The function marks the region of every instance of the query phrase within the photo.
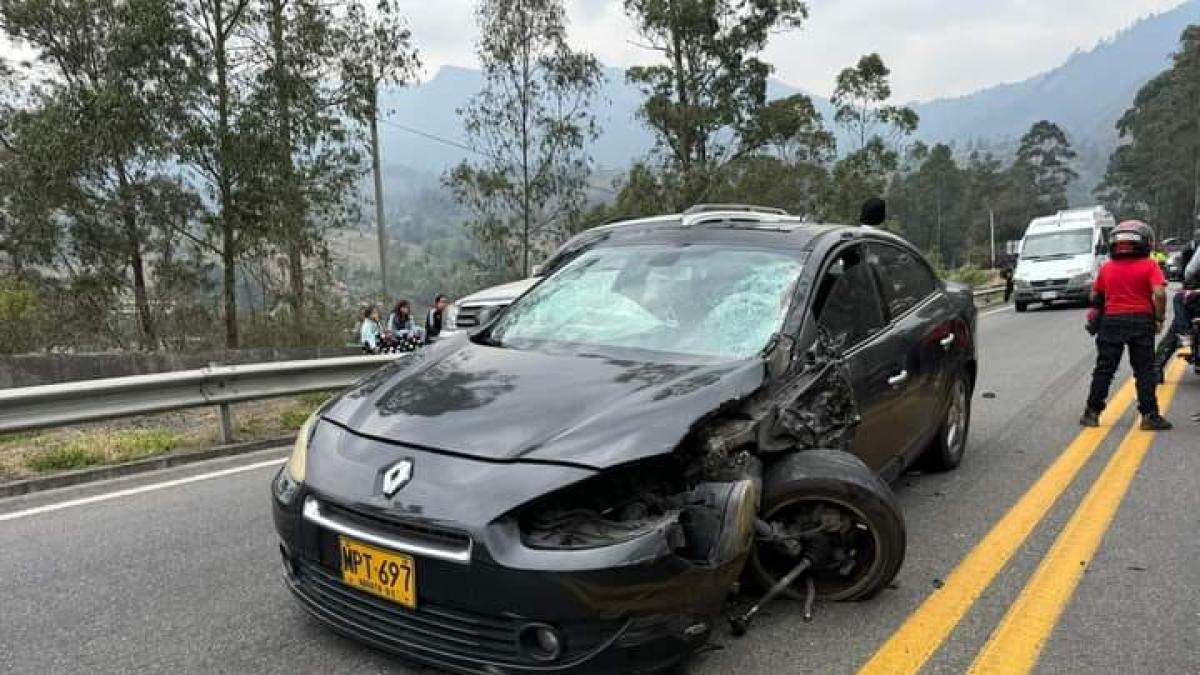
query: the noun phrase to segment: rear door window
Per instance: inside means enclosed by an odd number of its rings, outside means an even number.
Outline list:
[[[903,314],[922,302],[936,291],[939,285],[935,276],[926,263],[917,255],[905,249],[887,244],[871,244],[871,253],[870,260],[880,279],[885,303],[889,313],[893,317]]]

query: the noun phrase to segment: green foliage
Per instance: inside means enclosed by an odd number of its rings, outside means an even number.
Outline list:
[[[125,0],[121,2],[11,0],[0,5],[0,22],[10,38],[27,43],[37,51],[41,69],[29,71],[32,106],[15,115],[7,160],[1,156],[0,183],[14,183],[19,190],[9,198],[16,239],[34,241],[35,251],[19,251],[20,256],[35,252],[50,260],[54,247],[68,245],[79,267],[67,269],[69,275],[84,274],[111,280],[114,289],[127,289],[132,293],[142,347],[156,348],[157,336],[147,280],[146,249],[164,225],[145,218],[146,212],[161,212],[167,207],[156,200],[164,193],[148,186],[170,181],[165,168],[175,120],[174,98],[185,51],[174,5],[160,0]]]
[[[628,81],[639,86],[646,97],[639,114],[655,134],[658,148],[670,166],[675,187],[667,204],[679,209],[707,199],[720,170],[728,161],[752,155],[778,138],[780,133],[791,136],[800,132],[780,124],[779,115],[795,115],[785,103],[766,111],[766,82],[773,68],[758,57],[774,32],[800,27],[807,16],[807,6],[799,0],[764,0],[750,3],[731,0],[625,0],[625,9],[647,46],[664,57],[659,65],[633,67],[626,72]]]
[[[958,263],[960,254],[968,250],[969,231],[963,225],[967,178],[957,164],[949,146],[939,143],[927,152],[914,171],[898,176],[892,186],[889,196],[898,223],[907,238],[919,247],[933,252],[940,259],[954,265]]]
[[[1078,175],[1071,165],[1076,155],[1064,131],[1054,123],[1043,120],[1032,125],[1021,139],[1012,173],[1016,187],[1032,198],[1031,207],[1035,209],[1035,215],[1052,214],[1068,206],[1067,187]]]
[[[26,461],[27,468],[36,472],[44,472],[85,468],[90,466],[125,462],[157,456],[172,451],[181,445],[184,440],[183,436],[172,430],[150,428],[87,434],[77,438],[57,443],[42,451],[32,454]]]
[[[36,454],[27,460],[26,465],[29,469],[39,473],[44,472],[79,469],[103,463],[103,456],[99,453],[80,445],[64,445],[45,452]]]
[[[43,321],[41,310],[41,303],[36,290],[31,284],[18,280],[1,280],[0,285],[0,353],[16,353],[34,350],[41,346],[37,341],[41,333],[38,327]]]
[[[855,66],[840,71],[831,101],[836,108],[835,121],[854,142],[853,150],[834,166],[826,215],[839,222],[857,222],[861,205],[868,198],[881,196],[888,182],[888,176],[898,168],[899,159],[898,144],[917,129],[919,118],[910,108],[888,104],[891,94],[889,70],[878,54],[869,54],[862,57]]]
[[[855,151],[862,151],[873,138],[881,138],[891,146],[903,137],[910,135],[916,130],[919,120],[917,114],[908,107],[885,104],[891,97],[890,70],[877,53],[862,56],[856,66],[843,69],[839,74],[831,100],[836,109],[835,122],[844,128],[856,144]]]
[[[503,276],[527,276],[537,256],[551,250],[583,208],[590,161],[583,148],[598,136],[591,105],[603,77],[598,62],[590,53],[572,51],[566,40],[565,11],[561,0],[483,0],[477,11],[480,33],[478,52],[484,76],[484,86],[461,113],[470,143],[484,158],[465,161],[446,174],[445,183],[471,215],[467,226],[480,250],[483,268]]]
[[[1110,158],[1104,181],[1096,188],[1096,194],[1121,218],[1141,218],[1151,223],[1161,238],[1174,237],[1194,238],[1200,228],[1200,25],[1188,27],[1183,33],[1171,67],[1143,86],[1116,126],[1123,142]]]
[[[224,321],[224,345],[238,347],[241,327],[261,309],[294,325],[276,333],[296,341],[320,334],[309,330],[331,306],[322,293],[330,284],[326,233],[357,224],[365,117],[364,91],[405,78],[416,58],[391,0],[338,0],[332,4],[308,0],[62,0],[6,0],[0,3],[0,25],[7,38],[35,52],[36,64],[0,67],[0,261],[3,272],[37,285],[41,312],[87,317],[4,348],[36,346],[186,348],[211,345],[214,325]],[[238,306],[253,299],[247,313]]]
[[[973,264],[968,264],[960,267],[947,270],[942,268],[938,270],[939,276],[946,280],[965,284],[974,288],[985,286],[996,282],[995,272],[981,268]]]

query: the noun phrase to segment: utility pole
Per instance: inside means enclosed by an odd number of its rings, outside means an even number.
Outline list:
[[[387,264],[387,243],[384,218],[384,208],[380,156],[380,147],[378,131],[378,101],[377,82],[371,81],[371,104],[370,127],[372,163],[374,182],[374,193],[382,295],[383,299],[388,299]]]
[[[991,268],[995,269],[996,265],[995,227],[994,210],[989,207],[989,218],[990,240],[991,262]]]

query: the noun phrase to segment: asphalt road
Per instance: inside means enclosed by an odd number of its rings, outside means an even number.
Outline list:
[[[1093,355],[1078,309],[999,313],[981,318],[981,369],[967,458],[960,470],[944,475],[905,475],[896,486],[910,530],[908,556],[894,587],[869,602],[819,606],[814,623],[802,623],[798,606],[781,602],[768,610],[742,640],[720,630],[713,649],[694,659],[689,671],[698,675],[722,673],[908,673],[1015,672],[1034,644],[1035,673],[1200,673],[1200,538],[1196,527],[1200,504],[1200,425],[1187,419],[1200,408],[1200,377],[1182,374],[1169,413],[1179,429],[1156,437],[1128,432],[1135,416],[1129,411],[1112,427],[1080,437],[1079,418]],[[275,465],[244,469],[283,456],[277,451],[0,502],[0,673],[431,673],[332,634],[304,614],[282,586],[267,487]],[[1025,493],[1055,478],[1060,456],[1078,457],[1079,474],[1041,492],[1043,517],[1021,519],[1038,501]],[[1099,476],[1112,458],[1116,469]],[[979,570],[994,568],[994,581]]]

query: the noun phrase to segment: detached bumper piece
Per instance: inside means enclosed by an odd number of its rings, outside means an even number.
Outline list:
[[[512,617],[492,617],[422,603],[415,612],[344,585],[337,573],[302,559],[294,559],[287,582],[308,612],[343,634],[405,657],[461,673],[593,673],[638,672],[631,659],[635,642],[640,666],[656,663],[645,650],[656,651],[653,637],[662,628],[624,619],[556,624],[554,628],[561,645],[561,655],[551,660],[536,649],[538,642],[529,630],[544,623]],[[663,649],[662,657],[669,661],[679,656],[676,648]]]

